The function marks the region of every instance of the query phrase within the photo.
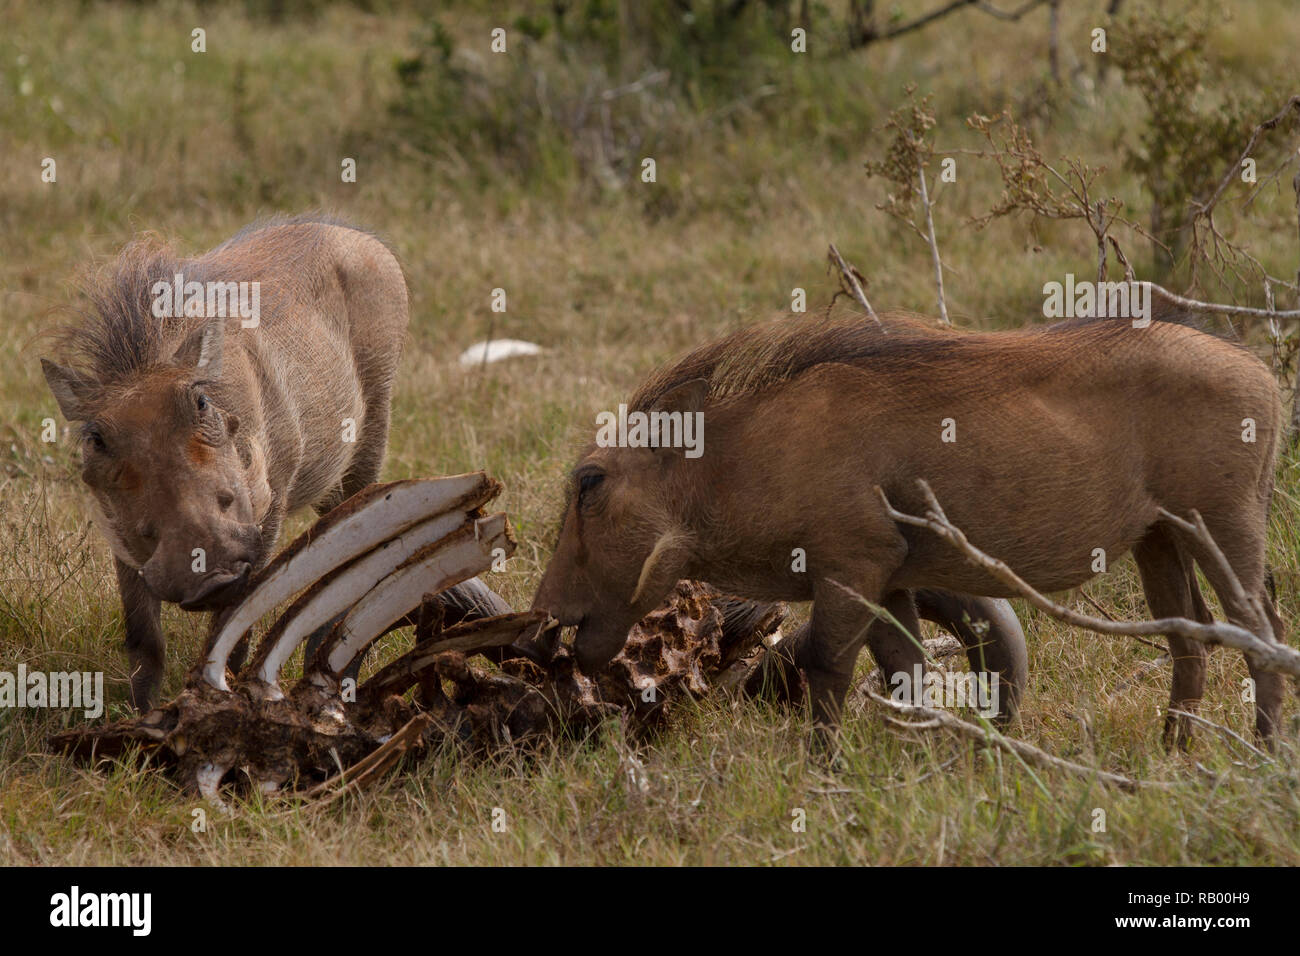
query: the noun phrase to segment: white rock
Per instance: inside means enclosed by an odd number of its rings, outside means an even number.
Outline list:
[[[494,362],[518,356],[536,355],[544,350],[534,343],[513,339],[494,339],[476,343],[464,351],[458,360],[462,366],[471,366]]]

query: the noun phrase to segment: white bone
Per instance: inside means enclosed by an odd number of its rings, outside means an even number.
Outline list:
[[[370,490],[370,498],[337,520],[304,545],[301,538],[283,552],[262,571],[247,597],[232,613],[213,643],[202,669],[203,680],[219,690],[229,691],[224,675],[228,659],[236,644],[262,615],[333,570],[416,523],[434,515],[453,510],[468,511],[492,497],[500,486],[480,472],[423,481],[396,482]]]
[[[229,765],[216,765],[212,763],[206,763],[196,771],[195,778],[201,795],[217,810],[228,815],[232,814],[232,810],[221,797],[219,791],[220,782],[229,769]]]
[[[534,343],[515,339],[494,339],[473,344],[460,355],[458,364],[468,367],[491,363],[514,357],[537,355],[544,350]]]
[[[446,536],[467,523],[463,512],[453,512],[435,517],[403,531],[342,570],[304,605],[294,613],[260,662],[257,677],[271,687],[271,700],[280,696],[276,689],[280,670],[296,648],[310,636],[312,632],[355,604],[368,591],[421,548]]]
[[[488,569],[492,564],[494,548],[503,548],[507,554],[513,551],[514,543],[510,539],[505,514],[497,514],[476,520],[474,529],[465,528],[428,547],[368,592],[352,609],[339,625],[333,646],[328,649],[327,671],[338,676],[366,646],[395,622],[419,606],[423,594],[440,592]]]

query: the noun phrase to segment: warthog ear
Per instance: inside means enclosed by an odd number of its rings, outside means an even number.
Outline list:
[[[48,385],[64,417],[69,421],[86,421],[91,416],[88,408],[96,391],[95,383],[74,370],[42,358],[41,365]]]
[[[188,369],[192,368],[202,372],[205,379],[214,380],[220,379],[226,320],[220,317],[213,317],[208,319],[190,333],[174,353],[171,361],[173,365]]]
[[[693,413],[702,411],[708,395],[710,385],[707,379],[697,378],[676,386],[661,396],[653,404],[651,411]]]

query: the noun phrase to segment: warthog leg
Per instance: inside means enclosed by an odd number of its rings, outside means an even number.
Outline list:
[[[966,648],[969,667],[975,673],[997,673],[999,677],[999,705],[997,721],[1003,724],[1015,717],[1028,679],[1028,656],[1024,632],[1010,604],[1006,600],[961,594],[937,589],[920,588],[914,595],[919,616],[940,626],[959,638]]]
[[[1196,614],[1210,618],[1195,582],[1191,561],[1200,567],[1219,598],[1229,622],[1257,634],[1266,622],[1277,643],[1285,643],[1285,630],[1267,587],[1266,547],[1267,507],[1257,510],[1250,501],[1232,502],[1236,509],[1204,516],[1204,528],[1209,540],[1167,522],[1151,527],[1141,545],[1156,541],[1159,533],[1177,549],[1190,590],[1195,596]],[[1286,679],[1277,671],[1263,670],[1247,653],[1246,660],[1254,687],[1257,735],[1271,747],[1280,719]],[[1194,703],[1204,691],[1206,648],[1195,650],[1171,636],[1170,646],[1174,661],[1174,686],[1171,696],[1171,707],[1183,693]],[[1183,746],[1191,732],[1184,717],[1179,723],[1176,738]],[[1168,745],[1171,732],[1167,714],[1166,741]],[[1249,602],[1256,602],[1264,620]],[[1182,675],[1179,669],[1180,660],[1185,661]],[[1267,504],[1268,493],[1261,494]]]
[[[115,565],[123,607],[126,629],[126,647],[130,672],[132,705],[143,714],[151,708],[161,684],[165,663],[165,639],[161,625],[161,601],[150,593],[138,571],[115,557]]]
[[[881,602],[880,585],[869,579],[845,584],[827,576],[815,584],[809,638],[801,649],[797,661],[807,677],[812,719],[814,724],[814,744],[824,751],[830,750],[858,655],[864,643],[875,616],[870,604]],[[908,617],[911,598],[907,591],[898,591],[886,596],[883,606],[892,613]],[[899,653],[891,655],[891,661],[898,664],[905,653],[901,640],[892,646]]]
[[[1152,527],[1133,550],[1149,609],[1154,618],[1181,617],[1211,624],[1212,617],[1199,590],[1190,557],[1173,537],[1172,532],[1158,525]],[[1192,723],[1187,717],[1178,716],[1175,711],[1195,713],[1204,694],[1208,648],[1203,644],[1175,635],[1168,635],[1173,665],[1173,679],[1168,713],[1165,717],[1164,740],[1167,749],[1176,745],[1186,750],[1190,742]]]
[[[919,632],[911,622],[916,617],[938,624],[958,637],[966,647],[969,666],[973,672],[996,672],[999,676],[999,722],[1006,722],[1015,716],[1027,682],[1028,658],[1024,632],[1009,603],[1005,600],[967,595],[936,589],[919,589],[914,593],[915,611],[894,614],[919,638]],[[798,697],[801,681],[799,672],[811,635],[810,626],[805,624],[783,639],[748,679],[745,688],[748,693],[788,701]],[[893,627],[875,629],[872,651],[886,678],[900,671],[909,672],[915,660],[905,645],[912,644]],[[895,663],[886,663],[881,656],[886,656]]]
[[[894,617],[893,622],[882,616],[873,621],[867,633],[867,642],[883,676],[887,695],[899,691],[907,702],[918,703],[922,700],[920,694],[922,688],[914,685],[917,672],[923,677],[927,666],[921,641],[917,608],[909,591],[893,591],[885,597],[881,605]],[[903,625],[908,633],[901,633],[897,624]]]

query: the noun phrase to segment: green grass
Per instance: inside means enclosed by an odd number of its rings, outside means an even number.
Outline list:
[[[516,608],[527,605],[550,550],[563,476],[594,409],[614,406],[658,363],[705,339],[789,306],[792,288],[808,289],[810,310],[823,307],[836,287],[823,259],[829,240],[866,273],[875,306],[934,311],[927,249],[875,209],[884,189],[861,171],[882,141],[872,133],[912,80],[935,92],[942,148],[977,148],[963,116],[1016,106],[1049,158],[1068,153],[1107,167],[1104,186],[1139,215],[1146,202],[1118,148],[1143,122],[1137,99],[1115,81],[1091,87],[1087,5],[1069,5],[1062,35],[1064,66],[1086,68],[1063,92],[1046,93],[1045,18],[1007,25],[974,14],[866,53],[800,61],[777,91],[727,113],[687,116],[655,150],[660,182],[627,181],[596,190],[566,174],[551,182],[491,175],[411,150],[392,135],[383,106],[397,93],[392,63],[410,53],[422,23],[410,13],[329,6],[305,22],[248,21],[239,5],[12,3],[0,11],[0,405],[0,668],[104,669],[112,717],[126,714],[122,626],[108,550],[88,522],[70,441],[40,442],[41,420],[59,416],[39,374],[40,332],[63,317],[80,275],[142,229],[158,230],[189,253],[210,247],[262,213],[325,208],[380,230],[401,254],[412,292],[412,329],[398,384],[386,478],[485,469],[500,479],[521,549],[493,584]],[[1169,667],[1118,689],[1156,650],[1068,628],[1018,606],[1031,644],[1031,685],[1015,734],[1056,756],[1175,787],[1126,796],[1062,772],[1034,771],[939,734],[905,738],[857,705],[845,724],[845,767],[832,776],[804,757],[805,715],[717,699],[686,708],[668,732],[634,749],[614,723],[586,742],[483,762],[452,752],[430,755],[371,793],[315,812],[255,801],[192,832],[196,802],[153,771],[124,763],[90,771],[44,753],[45,735],[73,721],[68,712],[0,711],[0,863],[491,863],[1300,864],[1300,786],[1294,749],[1266,767],[1221,738],[1201,731],[1192,755],[1165,754],[1159,740]],[[959,325],[998,329],[1039,319],[1045,279],[1093,269],[1089,235],[1074,227],[1003,220],[977,234],[965,221],[996,203],[1001,187],[987,162],[961,153],[958,182],[941,189],[937,229],[948,262],[949,307]],[[1244,85],[1286,74],[1300,31],[1284,0],[1242,4],[1214,35],[1214,53]],[[1282,276],[1293,272],[1296,252],[1291,190],[1273,187],[1245,213],[1225,204],[1221,225]],[[1294,633],[1300,610],[1300,462],[1281,461],[1270,543],[1282,614]],[[541,358],[464,372],[455,358],[488,331],[492,288],[510,296],[494,334],[533,339],[548,348]],[[1203,715],[1248,736],[1252,721],[1239,654],[1214,653]],[[1086,591],[1118,618],[1146,614],[1132,562],[1121,562]],[[169,608],[167,694],[176,692],[196,651],[203,621]],[[463,45],[477,43],[497,21],[480,7],[442,18]],[[340,157],[358,158],[358,183],[339,182]],[[189,31],[207,28],[209,53],[189,54]],[[58,160],[58,183],[39,182],[43,156]],[[1296,740],[1295,699],[1287,700],[1286,735]],[[791,830],[795,808],[806,810],[806,832]],[[506,811],[505,833],[490,826],[496,807]],[[1094,810],[1106,811],[1105,832],[1093,832]],[[1261,329],[1246,337],[1268,359]],[[1128,250],[1142,270],[1145,248]]]

